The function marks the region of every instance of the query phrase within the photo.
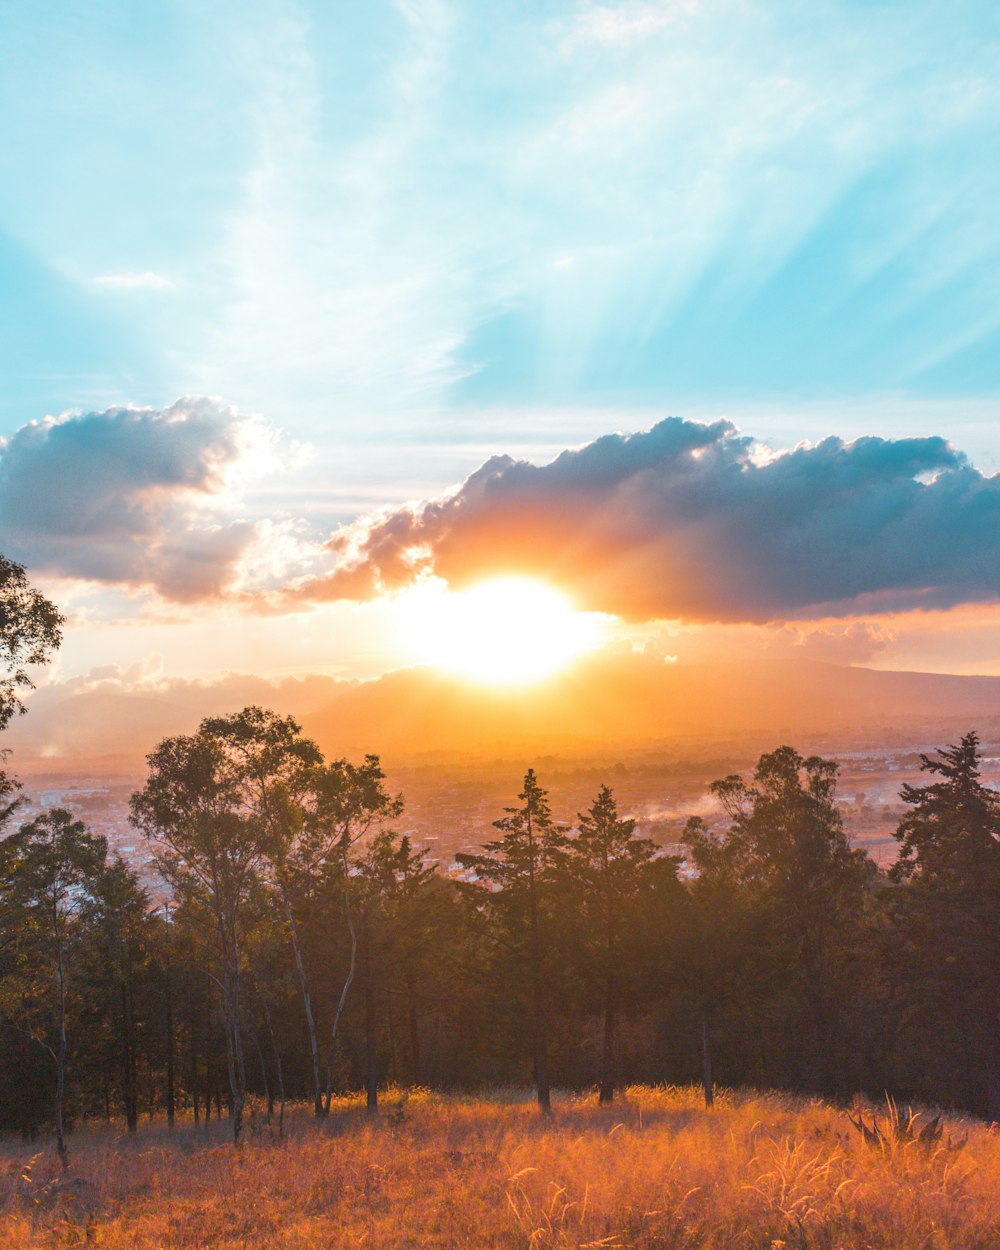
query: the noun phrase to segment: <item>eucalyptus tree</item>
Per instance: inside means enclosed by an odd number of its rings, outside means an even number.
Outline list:
[[[81,930],[98,897],[106,872],[107,844],[104,838],[93,835],[65,809],[55,808],[41,814],[2,841],[0,851],[4,869],[2,887],[4,907],[17,949],[16,969],[3,988],[3,1007],[18,1026],[49,1054],[55,1070],[53,1117],[57,1149],[64,1170],[68,1165],[65,1109],[69,1036],[69,1006]]]
[[[529,987],[534,1081],[539,1108],[546,1113],[551,1107],[548,1048],[552,923],[552,898],[567,841],[565,833],[553,820],[547,791],[540,786],[533,768],[526,771],[518,805],[505,808],[505,815],[493,824],[502,836],[484,844],[483,854],[459,854],[456,861],[485,886],[478,902],[492,913],[505,941],[510,944],[519,972],[527,978]]]
[[[258,829],[266,850],[263,861],[267,879],[275,891],[294,956],[310,1047],[315,1114],[323,1114],[320,1048],[311,980],[306,966],[293,897],[295,875],[311,868],[316,838],[308,836],[310,812],[315,810],[315,780],[321,772],[323,757],[315,742],[303,736],[296,720],[257,706],[248,706],[236,714],[203,720],[199,732],[212,738],[228,756],[239,792],[237,800],[240,813]]]
[[[6,728],[13,717],[26,711],[23,695],[35,687],[28,670],[46,663],[61,644],[64,617],[57,607],[29,583],[25,567],[0,553],[0,731]],[[19,784],[1,767],[7,752],[0,752],[0,827],[4,824],[19,804]]]
[[[624,953],[629,935],[629,917],[649,880],[649,867],[659,852],[652,840],[636,837],[636,820],[620,817],[613,791],[604,784],[587,812],[579,814],[576,836],[567,843],[566,864],[576,887],[582,924],[576,943],[599,979],[603,1022],[599,1080],[599,1102],[613,1102],[617,1078],[617,1037],[622,985],[628,974]]]
[[[252,900],[272,848],[271,830],[246,809],[246,779],[243,770],[224,740],[202,727],[196,734],[167,738],[147,758],[150,772],[144,787],[131,798],[131,822],[151,841],[159,869],[189,917],[201,917],[217,957],[217,979],[221,992],[234,1143],[240,1142],[246,1093],[246,1067],[242,1029],[242,982],[246,928]]]
[[[24,566],[0,554],[0,730],[6,727],[14,715],[26,711],[21,695],[34,687],[28,669],[45,663],[61,643],[61,628],[65,619],[56,606],[29,583]]]
[[[325,1091],[323,1113],[328,1115],[332,1099],[333,1063],[340,1027],[357,970],[358,944],[355,898],[357,867],[354,856],[369,840],[385,830],[388,823],[398,818],[403,810],[403,796],[390,794],[378,755],[369,754],[357,766],[344,758],[329,762],[313,774],[314,804],[311,816],[297,849],[294,865],[300,879],[312,879],[332,888],[339,895],[349,939],[349,961],[332,1020],[326,1053]]]

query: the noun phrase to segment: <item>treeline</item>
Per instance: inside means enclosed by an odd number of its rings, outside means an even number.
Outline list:
[[[378,758],[327,761],[292,719],[252,706],[235,715],[205,720],[196,734],[166,739],[149,757],[149,778],[132,800],[131,820],[152,846],[167,889],[152,900],[131,869],[67,811],[55,808],[17,827],[17,793],[8,779],[0,876],[0,1128],[30,1133],[52,1122],[64,1156],[66,1124],[87,1117],[120,1118],[133,1130],[143,1115],[228,1116],[238,1141],[249,1094],[280,1124],[286,1102],[307,1100],[322,1118],[339,1090],[363,1087],[374,1111],[384,1082],[458,1088],[532,1081],[544,1110],[553,1086],[597,1086],[605,1102],[626,1082],[703,1082],[709,1102],[715,1081],[849,1096],[858,1091],[945,1104],[1000,1119],[1000,796],[982,783],[976,734],[923,760],[927,785],[903,788],[898,861],[887,873],[847,841],[836,800],[836,763],[782,747],[761,757],[751,779],[731,776],[713,783],[721,818],[687,822],[684,857],[669,856],[620,813],[612,790],[603,786],[586,811],[558,821],[533,770],[479,852],[440,865],[396,830],[404,801],[389,792]]]

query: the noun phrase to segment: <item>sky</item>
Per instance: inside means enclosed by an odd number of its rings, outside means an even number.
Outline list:
[[[0,542],[70,614],[54,681],[99,669],[132,684],[222,673],[375,675],[415,659],[413,622],[433,596],[497,574],[538,577],[590,614],[608,640],[702,658],[737,646],[928,671],[1000,673],[1000,99],[1000,9],[991,3],[704,0],[480,4],[469,0],[144,0],[0,0]]]

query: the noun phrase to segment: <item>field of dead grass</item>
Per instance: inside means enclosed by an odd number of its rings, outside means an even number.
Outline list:
[[[225,1123],[205,1127],[146,1125],[130,1140],[108,1128],[83,1128],[72,1136],[70,1181],[63,1183],[52,1151],[10,1140],[0,1145],[0,1245],[20,1250],[81,1244],[132,1250],[332,1250],[338,1248],[476,1250],[620,1248],[676,1250],[1000,1250],[1000,1133],[979,1123],[949,1120],[939,1141],[866,1141],[841,1111],[817,1102],[749,1093],[724,1093],[713,1111],[704,1112],[693,1089],[632,1088],[614,1108],[599,1108],[594,1097],[559,1096],[552,1117],[542,1120],[524,1092],[502,1091],[476,1100],[415,1091],[402,1106],[390,1097],[385,1114],[371,1123],[359,1105],[344,1100],[325,1127],[317,1128],[301,1110],[292,1115],[281,1141],[256,1117],[240,1150],[225,1144]]]

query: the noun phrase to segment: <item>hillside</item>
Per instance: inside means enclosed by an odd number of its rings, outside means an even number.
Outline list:
[[[514,1090],[472,1100],[416,1091],[377,1122],[365,1117],[358,1103],[340,1102],[326,1130],[317,1130],[299,1110],[284,1141],[257,1115],[251,1140],[239,1151],[222,1144],[223,1124],[179,1126],[171,1138],[163,1127],[146,1124],[128,1141],[109,1129],[86,1128],[71,1139],[72,1180],[58,1181],[54,1161],[38,1144],[7,1143],[0,1189],[0,1244],[25,1250],[93,1242],[109,1250],[264,1247],[270,1250],[333,1250],[360,1245],[386,1250],[598,1250],[763,1250],[891,1247],[895,1250],[980,1250],[1000,1244],[1000,1140],[985,1125],[948,1119],[934,1143],[890,1139],[884,1148],[864,1142],[843,1111],[824,1104],[774,1095],[724,1092],[711,1113],[703,1110],[693,1089],[632,1088],[613,1107],[599,1108],[594,1097],[561,1096],[546,1120]],[[922,1113],[917,1130],[932,1118]]]

